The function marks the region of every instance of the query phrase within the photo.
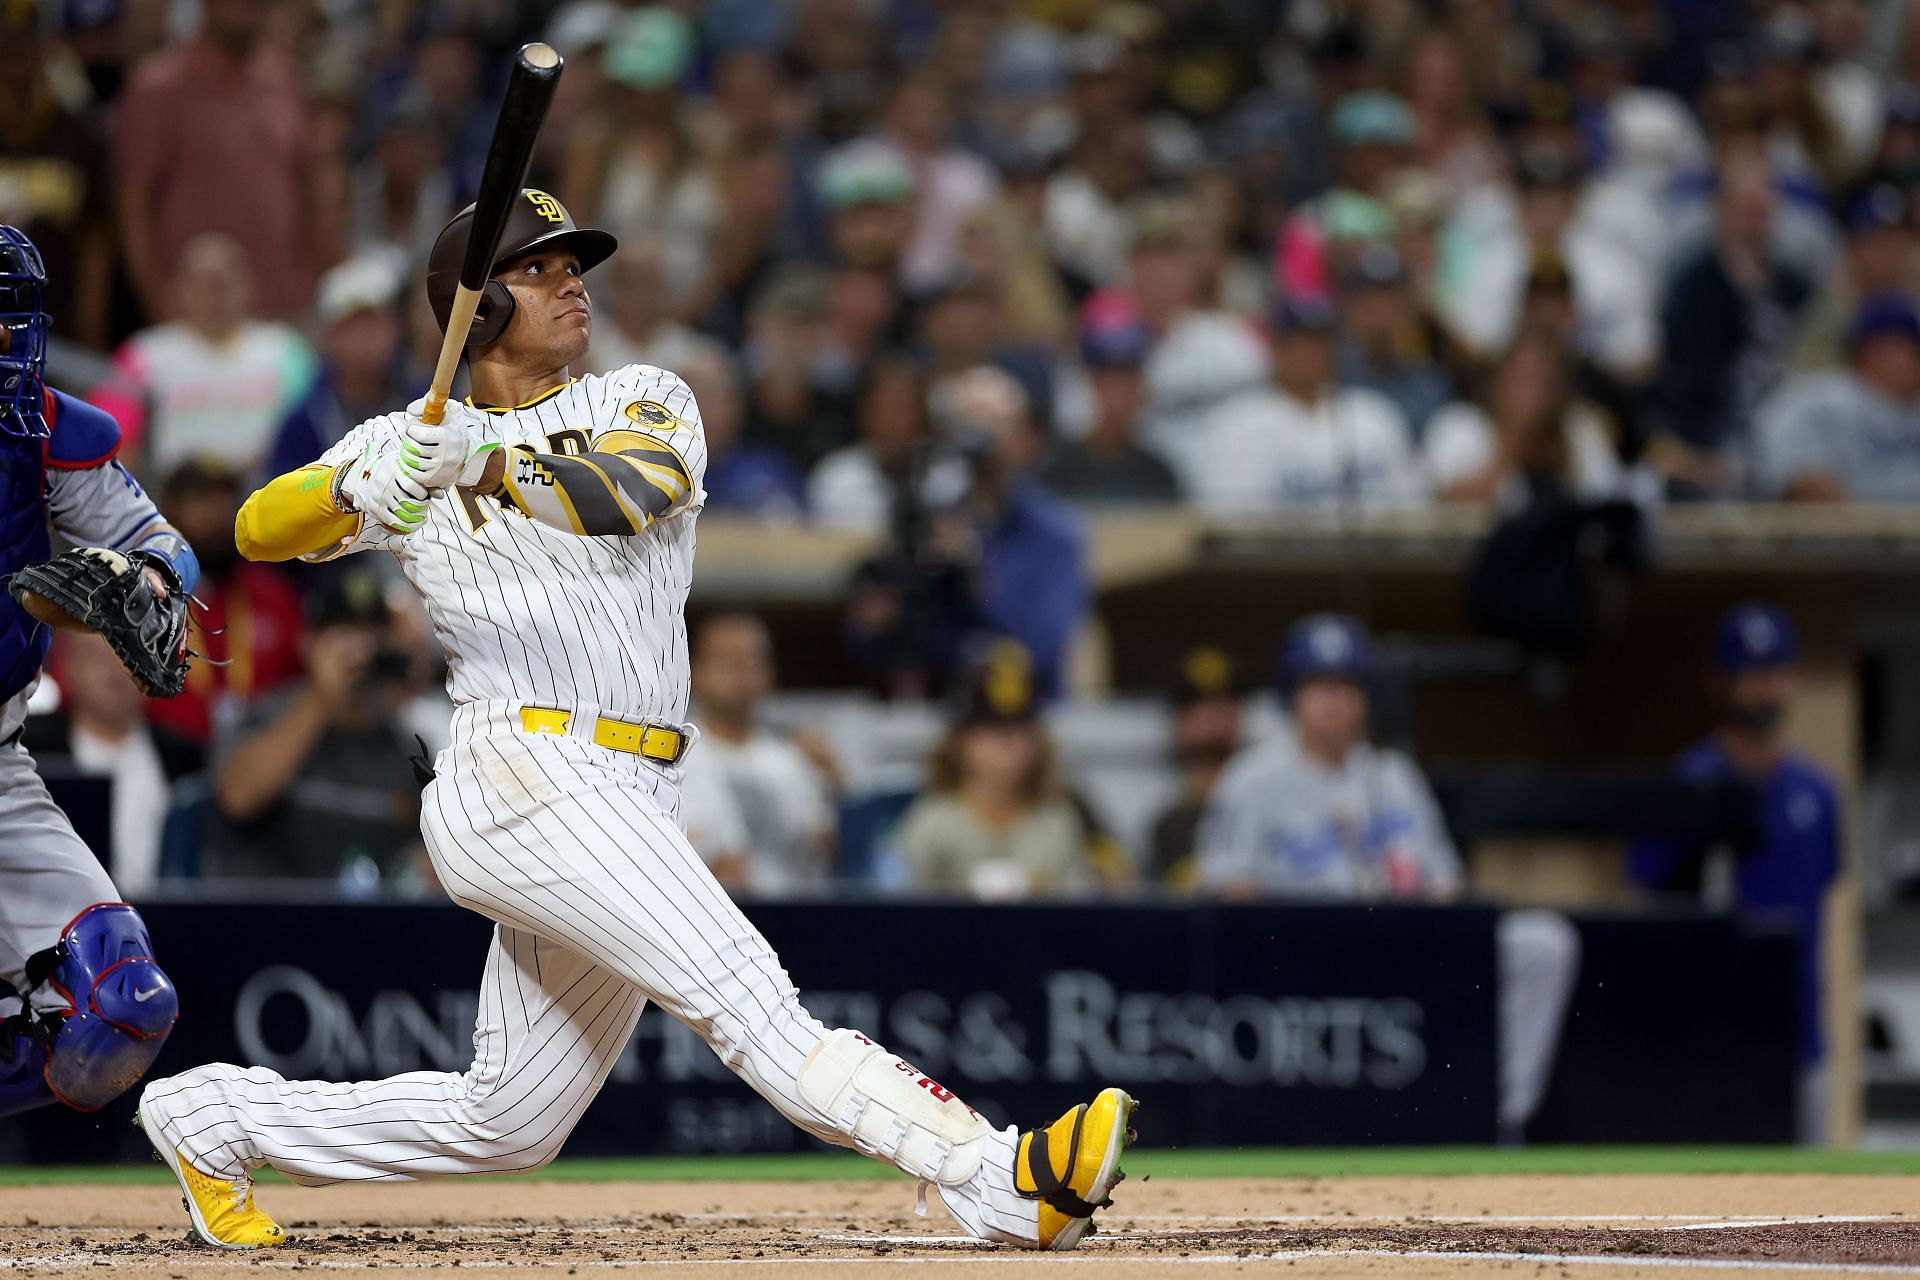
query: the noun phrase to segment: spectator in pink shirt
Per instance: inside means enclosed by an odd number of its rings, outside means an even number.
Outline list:
[[[204,0],[202,24],[195,38],[156,54],[134,72],[113,116],[112,145],[118,224],[132,283],[151,320],[169,319],[175,307],[169,286],[188,242],[201,233],[222,232],[238,242],[253,273],[260,315],[275,319],[296,315],[310,300],[314,278],[308,219],[309,137],[302,90],[292,65],[260,40],[267,7],[256,0]]]

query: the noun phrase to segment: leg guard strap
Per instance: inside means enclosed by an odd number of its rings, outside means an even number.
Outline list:
[[[1024,1179],[1016,1177],[1016,1189],[1022,1194],[1042,1200],[1057,1211],[1071,1218],[1090,1218],[1098,1207],[1074,1193],[1054,1170],[1051,1155],[1049,1130],[1042,1128],[1026,1133],[1021,1152]],[[1076,1111],[1065,1164],[1070,1174],[1077,1159],[1082,1130],[1088,1107],[1083,1104]]]
[[[984,1119],[937,1082],[856,1031],[841,1029],[830,1032],[811,1053],[796,1078],[801,1098],[830,1121],[861,1152],[888,1161],[910,1175],[941,1185],[958,1186],[979,1172],[986,1138],[994,1131]]]
[[[44,1078],[49,1030],[46,1024],[24,1012],[0,1020],[0,1118],[40,1107],[57,1100]]]

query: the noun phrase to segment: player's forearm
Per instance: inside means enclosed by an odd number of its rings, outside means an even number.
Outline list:
[[[537,521],[582,536],[629,535],[641,533],[653,520],[684,505],[691,493],[692,480],[686,465],[669,446],[640,432],[612,432],[597,442],[601,447],[581,455],[538,453],[518,446],[507,452],[500,483],[500,496]]]
[[[300,695],[279,718],[239,743],[217,775],[214,802],[224,816],[233,822],[248,822],[262,815],[280,798],[308,758],[326,728],[328,712],[324,699],[311,687]]]
[[[361,526],[361,514],[343,510],[334,492],[335,468],[317,464],[281,475],[253,493],[242,506],[235,521],[235,545],[244,558],[256,561],[283,561],[324,552],[355,536]]]

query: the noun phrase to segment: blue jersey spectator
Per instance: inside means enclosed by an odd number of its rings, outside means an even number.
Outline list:
[[[1839,870],[1839,800],[1835,784],[1818,765],[1786,746],[1782,720],[1797,682],[1798,645],[1790,618],[1771,604],[1747,603],[1734,608],[1720,620],[1715,643],[1716,683],[1723,721],[1714,734],[1679,757],[1676,772],[1689,780],[1749,779],[1761,788],[1761,844],[1740,854],[1733,876],[1733,896],[1741,909],[1788,915],[1799,925],[1798,1009],[1802,1063],[1813,1068],[1823,1057],[1820,966],[1824,896]],[[1630,875],[1637,884],[1656,891],[1697,887],[1706,850],[1663,842],[1642,842],[1631,851]]]

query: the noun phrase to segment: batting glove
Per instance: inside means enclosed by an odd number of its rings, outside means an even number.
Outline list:
[[[415,531],[424,523],[431,494],[414,476],[397,448],[377,454],[369,444],[356,461],[341,466],[336,473],[335,498],[342,510],[362,512],[392,532],[406,535]]]
[[[491,416],[477,411],[458,401],[447,401],[441,423],[430,424],[423,420],[427,402],[424,397],[408,405],[400,453],[416,484],[429,490],[479,484],[491,456],[502,444]]]

